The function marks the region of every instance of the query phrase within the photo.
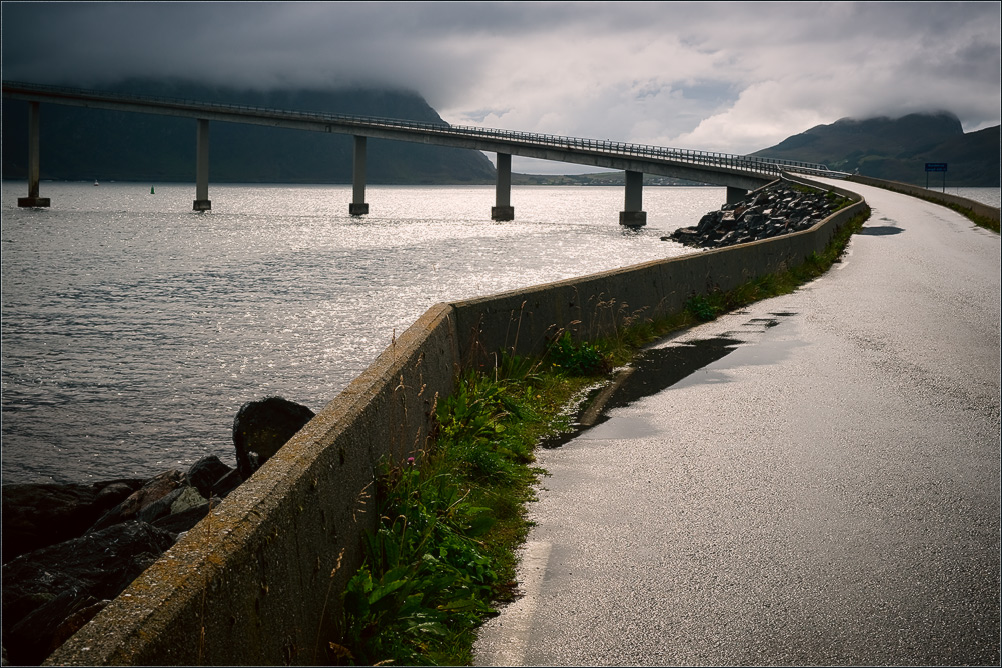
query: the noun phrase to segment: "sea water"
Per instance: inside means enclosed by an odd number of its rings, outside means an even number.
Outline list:
[[[18,209],[16,199],[28,192],[25,182],[4,182],[2,201],[2,482],[82,482],[124,477],[146,477],[169,468],[183,468],[210,453],[233,465],[232,422],[238,408],[247,401],[278,395],[319,411],[430,306],[693,252],[661,237],[690,224],[725,201],[725,189],[717,187],[648,187],[643,194],[649,225],[635,232],[618,225],[624,192],[618,187],[514,187],[515,221],[491,222],[494,187],[368,187],[369,215],[349,217],[350,186],[220,185],[210,186],[211,212],[192,212],[192,185],[119,183],[42,183],[41,196],[52,198],[50,209]]]
[[[242,403],[276,394],[319,411],[430,306],[693,252],[661,237],[720,207],[727,193],[720,187],[647,187],[643,197],[649,225],[635,232],[617,224],[624,197],[621,187],[515,187],[511,196],[517,219],[502,223],[490,221],[494,187],[369,187],[370,215],[354,218],[346,214],[352,193],[349,186],[212,185],[212,212],[192,212],[192,185],[123,183],[43,183],[41,195],[52,199],[50,209],[19,209],[15,199],[28,193],[25,182],[2,183],[2,482],[78,482],[151,475],[168,468],[183,468],[210,453],[233,465],[232,420]],[[947,189],[998,207],[999,189]]]

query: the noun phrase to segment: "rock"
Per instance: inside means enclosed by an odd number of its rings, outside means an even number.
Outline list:
[[[191,508],[206,504],[207,498],[201,495],[197,489],[188,485],[179,488],[179,493],[175,499],[170,503],[169,513],[173,515],[184,512]]]
[[[667,238],[686,245],[712,248],[726,246],[768,238],[791,232],[807,229],[833,212],[842,200],[837,197],[829,198],[824,191],[811,189],[807,191],[801,186],[794,187],[787,182],[777,182],[747,196],[743,201],[723,205],[718,211],[708,213],[701,218],[697,226],[677,229]]]
[[[136,519],[143,510],[160,500],[181,486],[183,482],[183,474],[177,470],[170,470],[153,477],[119,504],[101,516],[89,530],[88,533],[101,530],[113,524]],[[149,512],[147,516],[155,515],[159,508]]]
[[[214,486],[218,481],[233,470],[214,455],[207,455],[195,462],[185,475],[188,484],[194,486],[205,499],[210,498],[215,491]]]
[[[48,600],[30,613],[4,634],[5,642],[10,643],[12,655],[22,664],[38,665],[66,639],[65,634],[73,624],[71,618],[79,621],[82,613],[97,602],[92,596],[82,595],[75,589],[68,589]]]
[[[142,522],[151,523],[161,518],[171,514],[171,506],[182,493],[183,487],[178,487],[168,493],[164,496],[150,503],[140,510],[132,519],[136,519]]]
[[[702,217],[695,229],[701,234],[705,233],[709,230],[715,228],[722,218],[724,212],[710,212]],[[684,228],[690,230],[694,228]]]
[[[228,494],[238,487],[245,480],[238,470],[233,469],[217,481],[214,485],[213,490],[213,494],[221,498],[225,498]]]
[[[173,537],[168,533],[137,520],[113,525],[102,530],[22,555],[3,566],[2,625],[4,644],[12,664],[39,664],[52,650],[68,618],[90,608],[96,614],[95,602],[113,599],[173,544]]]
[[[201,504],[187,508],[176,513],[172,513],[157,520],[152,524],[155,527],[176,536],[191,529],[202,519],[208,514],[210,506],[209,502],[203,499]]]
[[[109,603],[111,599],[105,599],[98,601],[93,601],[92,597],[87,597],[91,602],[67,617],[60,623],[54,631],[46,656],[54,651],[78,631]]]
[[[279,397],[270,397],[265,399],[246,403],[239,410],[233,424],[233,438],[236,451],[237,469],[245,480],[261,465],[272,456],[315,415],[312,410],[304,406]]]
[[[121,479],[89,484],[11,484],[2,486],[2,562],[6,563],[19,555],[83,535],[101,516],[143,485],[142,479]]]

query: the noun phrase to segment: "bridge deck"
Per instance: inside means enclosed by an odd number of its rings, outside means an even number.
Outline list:
[[[824,165],[630,143],[476,127],[426,123],[404,120],[253,107],[158,97],[131,95],[4,81],[2,94],[8,98],[131,112],[167,115],[370,137],[462,148],[652,174],[750,189],[776,178],[783,171],[839,177]]]

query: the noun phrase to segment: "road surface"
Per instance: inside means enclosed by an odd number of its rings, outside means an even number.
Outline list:
[[[524,596],[483,627],[475,652],[479,665],[742,665],[999,664],[1000,456],[1000,238],[945,208],[888,191],[852,184],[869,201],[873,214],[841,264],[794,294],[764,301],[664,342],[652,357],[714,347],[724,356],[677,382],[655,360],[645,378],[653,394],[608,411],[607,419],[559,448],[540,452],[540,464],[550,472],[531,511],[534,521],[520,574]]]

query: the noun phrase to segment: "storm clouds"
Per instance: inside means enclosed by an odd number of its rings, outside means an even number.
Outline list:
[[[87,87],[134,77],[174,77],[223,86],[253,89],[387,87],[418,92],[451,123],[742,153],[758,150],[814,126],[843,118],[947,110],[959,116],[966,132],[1000,123],[1000,6],[998,2],[919,3],[379,3],[252,3],[4,2],[2,6],[3,79]]]

